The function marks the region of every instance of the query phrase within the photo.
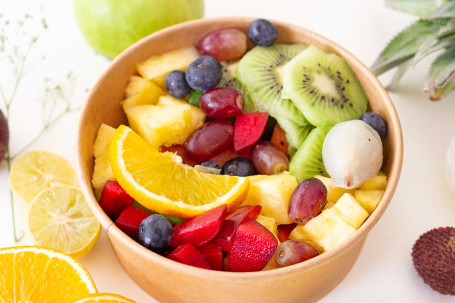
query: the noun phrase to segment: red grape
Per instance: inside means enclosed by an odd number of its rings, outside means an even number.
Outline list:
[[[288,240],[281,243],[277,248],[275,256],[275,260],[278,266],[279,267],[283,267],[288,266],[302,262],[317,256],[319,254],[317,250],[310,244],[306,242],[302,242],[294,240]]]
[[[234,128],[232,124],[225,120],[213,120],[203,125],[192,133],[187,139],[184,145],[186,154],[191,159],[199,163],[208,160],[212,157],[231,146],[233,143],[233,136]]]
[[[3,160],[6,154],[8,148],[9,138],[9,130],[7,121],[1,110],[0,111],[0,162]]]
[[[294,222],[298,224],[304,224],[314,217],[316,217],[322,210],[326,204],[327,190],[326,186],[319,179],[311,178],[300,182],[294,191],[290,199],[290,202],[288,210],[288,217]]]
[[[289,166],[289,160],[285,153],[268,141],[259,141],[253,148],[251,152],[251,159],[256,170],[260,174],[271,175],[279,173],[288,170]]]
[[[209,55],[215,58],[220,61],[232,61],[241,58],[246,51],[247,47],[247,36],[241,31],[237,29],[223,29],[219,30],[213,31],[201,39],[196,47],[201,55]]]
[[[212,118],[219,119],[227,119],[235,117],[242,114],[243,106],[243,98],[240,92],[234,89],[230,88],[215,88],[207,90],[200,98],[199,101],[199,105],[203,112],[208,116]]]

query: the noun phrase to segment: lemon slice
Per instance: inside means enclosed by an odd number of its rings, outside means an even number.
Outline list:
[[[182,158],[170,152],[160,153],[146,141],[128,127],[121,125],[116,131],[112,140],[110,154],[111,165],[115,176],[122,187],[139,203],[148,208],[166,215],[187,218],[191,217],[223,204],[227,204],[228,211],[235,209],[246,196],[249,186],[249,178],[237,177],[225,175],[217,175],[201,172],[190,166],[182,163]]]
[[[137,303],[134,301],[129,299],[122,296],[116,294],[102,293],[99,293],[95,294],[91,294],[79,299],[73,303]]]
[[[80,257],[88,253],[92,248],[100,235],[101,227],[88,205],[80,190],[76,188],[67,186],[56,186],[41,192],[33,201],[30,206],[28,213],[28,224],[30,233],[35,244],[52,248],[57,249],[75,257]]]
[[[0,249],[0,302],[44,302],[63,303],[72,302],[81,297],[91,293],[96,293],[96,287],[88,272],[81,263],[67,255],[52,249],[40,247],[25,246]]]
[[[64,185],[75,186],[77,182],[76,174],[67,160],[53,153],[45,151],[33,151],[22,154],[12,165],[10,175],[10,185],[14,192],[23,200],[29,203],[42,191],[56,185]]]

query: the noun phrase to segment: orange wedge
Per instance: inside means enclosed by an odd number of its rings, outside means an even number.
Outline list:
[[[197,215],[222,204],[226,204],[229,211],[235,209],[245,199],[249,186],[249,178],[237,177],[225,175],[216,175],[202,172],[188,165],[182,163],[181,157],[169,152],[161,153],[128,127],[121,125],[116,131],[111,143],[110,158],[112,168],[115,176],[122,187],[139,203],[148,208],[166,215],[187,218]]]
[[[0,249],[0,302],[20,302],[61,303],[72,302],[80,297],[85,296],[91,293],[96,293],[96,288],[93,281],[83,265],[73,258],[60,252],[55,250],[37,246],[24,246]]]
[[[136,302],[132,300],[116,294],[102,293],[99,293],[95,294],[91,294],[77,300],[72,303],[136,303]]]

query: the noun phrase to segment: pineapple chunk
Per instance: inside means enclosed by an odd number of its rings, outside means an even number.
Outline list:
[[[345,240],[347,238],[354,233],[356,229],[349,225],[343,220],[339,216],[337,211],[332,208],[322,212],[320,215],[312,219],[305,224],[297,226],[291,233],[289,237],[291,240],[306,241],[312,245],[321,253],[329,250]]]
[[[278,239],[278,233],[276,220],[273,218],[261,215],[259,215],[256,220],[259,223],[269,230],[270,232],[274,234],[277,239]]]
[[[189,64],[191,63],[199,57],[198,51],[193,47],[189,47],[171,51],[157,56],[153,56],[137,65],[137,70],[140,75],[145,78],[153,80],[157,84],[161,87],[165,89],[165,78],[168,73],[174,70],[181,70],[185,71]]]
[[[123,100],[121,103],[125,111],[127,107],[138,105],[153,105],[157,103],[160,96],[166,95],[166,92],[159,87],[150,80],[144,79],[140,77],[136,76],[132,76],[129,84],[126,90],[126,95],[127,99]]]
[[[183,144],[189,135],[198,127],[203,124],[205,117],[204,113],[200,109],[180,100],[175,99],[170,96],[166,95],[161,97],[156,105],[137,105],[126,108],[125,111],[131,128],[138,133],[153,146],[158,148],[160,145],[169,146],[176,144]]]
[[[288,224],[292,223],[288,215],[289,201],[292,194],[297,186],[297,181],[295,177],[287,173],[283,173],[275,175],[257,175],[250,177],[250,187],[246,198],[243,203],[243,205],[262,205],[261,215],[270,217],[275,219],[277,224]]]
[[[115,181],[116,179],[112,171],[109,156],[110,144],[115,132],[115,128],[109,126],[103,123],[100,127],[93,147],[95,160],[93,176],[92,177],[92,184],[94,188],[95,197],[99,200],[105,185],[108,180]]]
[[[378,173],[378,175],[367,181],[360,186],[360,189],[365,190],[385,190],[387,183],[387,177],[384,175],[379,175]]]
[[[381,200],[383,196],[384,192],[384,190],[364,190],[360,189],[355,192],[355,197],[362,206],[364,208],[371,214],[375,209]]]
[[[350,193],[345,193],[336,203],[332,209],[338,212],[339,217],[351,226],[357,229],[359,228],[369,215],[369,214]]]
[[[344,194],[347,193],[354,194],[355,190],[356,189],[346,189],[338,187],[332,187],[334,180],[323,176],[318,175],[314,177],[323,182],[327,189],[327,199],[328,203],[333,203],[337,202],[340,197]]]

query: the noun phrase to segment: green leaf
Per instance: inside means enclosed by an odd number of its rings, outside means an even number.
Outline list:
[[[453,35],[442,39],[436,40],[429,44],[424,44],[419,50],[416,54],[413,60],[413,65],[415,65],[422,60],[422,59],[430,54],[442,49],[447,49],[452,47],[455,46],[455,33]]]
[[[430,92],[442,88],[445,83],[455,74],[455,45],[437,57],[430,68],[430,72],[424,87],[424,92]]]
[[[438,18],[431,20],[419,20],[412,24],[401,32],[387,45],[371,68],[376,75],[379,75],[396,66],[401,64],[414,57],[417,52],[424,44],[435,40],[439,33],[440,28],[448,23],[449,19],[445,18]]]
[[[451,18],[455,17],[455,1],[451,1],[449,2],[444,4],[439,10],[434,13],[431,17],[432,18],[448,17]]]
[[[385,0],[386,4],[388,7],[424,18],[429,17],[436,13],[442,6],[451,1],[452,0]]]
[[[455,90],[455,76],[452,76],[441,88],[434,90],[430,91],[430,99],[433,101],[437,101],[448,95],[451,92]]]
[[[387,86],[387,90],[392,90],[396,87],[398,83],[401,79],[404,74],[413,64],[413,62],[411,61],[407,61],[399,65],[391,81]]]

